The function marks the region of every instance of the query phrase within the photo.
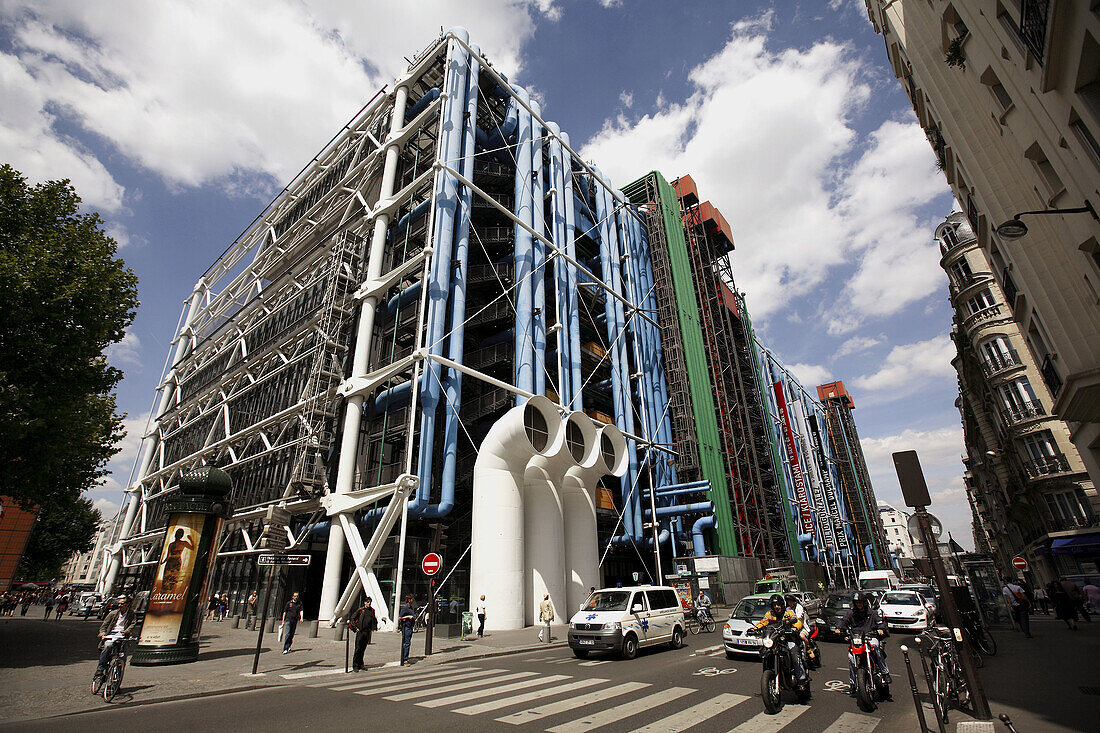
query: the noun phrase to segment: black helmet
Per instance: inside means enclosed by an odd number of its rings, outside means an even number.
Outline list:
[[[770,604],[773,606],[777,605],[784,606],[784,600],[782,595],[778,594],[773,594],[770,598]]]
[[[862,602],[866,603],[868,599],[865,593],[860,592],[856,592],[853,596],[852,600],[854,605]]]

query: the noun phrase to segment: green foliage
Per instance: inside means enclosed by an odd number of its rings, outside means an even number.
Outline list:
[[[965,70],[965,56],[962,49],[963,37],[956,37],[949,44],[945,60],[948,66],[952,67],[956,67],[962,70]]]
[[[101,516],[98,510],[93,507],[91,500],[81,496],[74,501],[61,504],[55,504],[43,510],[29,538],[27,547],[15,577],[20,580],[49,580],[59,578],[62,565],[75,553],[83,553],[92,549],[94,535]]]
[[[0,168],[0,455],[0,491],[25,508],[41,507],[39,526],[31,536],[30,548],[41,548],[42,555],[27,556],[33,563],[53,563],[52,539],[40,537],[48,529],[71,542],[65,555],[88,543],[94,531],[94,521],[87,518],[92,505],[80,496],[105,474],[105,467],[122,435],[122,416],[116,413],[113,390],[123,373],[108,365],[103,350],[122,339],[138,308],[136,275],[116,256],[117,244],[103,232],[99,215],[79,212],[80,198],[66,179],[29,186],[21,174],[5,163]],[[72,531],[65,530],[65,521],[73,524]]]

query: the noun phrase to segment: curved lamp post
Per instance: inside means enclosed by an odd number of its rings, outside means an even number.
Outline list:
[[[1100,221],[1100,217],[1089,201],[1086,199],[1083,207],[1026,211],[1015,214],[1013,218],[1002,223],[995,228],[995,232],[1003,239],[1010,240],[1019,239],[1028,233],[1028,226],[1022,222],[1021,217],[1027,215],[1090,213],[1094,220]]]

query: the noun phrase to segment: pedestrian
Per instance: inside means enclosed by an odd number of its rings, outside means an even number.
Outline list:
[[[64,614],[68,607],[69,603],[69,597],[67,594],[62,596],[57,605],[56,616],[55,620],[60,620]]]
[[[1043,586],[1037,585],[1034,591],[1034,596],[1036,603],[1041,607],[1041,612],[1045,615],[1049,615],[1049,597]]]
[[[479,626],[477,634],[479,639],[483,637],[486,617],[486,597],[483,593],[475,607],[476,614],[479,621]]]
[[[402,634],[401,660],[399,665],[404,666],[410,665],[408,661],[412,638],[415,619],[414,602],[414,598],[411,594],[406,596],[405,603],[400,609],[398,615],[398,624]]]
[[[219,598],[217,592],[211,596],[208,605],[207,620],[214,620],[216,615],[219,603]]]
[[[302,604],[299,600],[299,592],[293,592],[291,599],[285,606],[282,616],[281,623],[284,634],[284,644],[283,655],[290,652],[293,639],[297,624],[302,620],[303,616]]]
[[[1029,618],[1029,603],[1024,588],[1010,580],[1005,582],[1002,592],[1012,611],[1013,617],[1026,638],[1033,638],[1030,631]]]
[[[1081,587],[1080,587],[1068,580],[1073,587],[1069,591],[1070,596],[1078,611],[1087,623],[1091,623],[1091,617],[1087,608],[1086,603],[1087,598]]]
[[[47,595],[45,599],[45,609],[44,618],[48,620],[51,613],[52,613],[54,605],[54,597],[52,593]]]
[[[246,630],[250,630],[254,627],[257,615],[258,594],[254,589],[249,595],[246,602]]]
[[[31,603],[32,597],[29,593],[25,593],[22,598],[21,611],[21,616],[26,616],[28,610]]]
[[[376,614],[372,606],[372,599],[368,595],[349,622],[349,628],[356,633],[355,648],[353,660],[353,671],[357,672],[361,670],[364,665],[363,657],[366,645],[371,643],[371,634],[377,627],[377,621]]]
[[[1078,615],[1076,607],[1066,587],[1067,584],[1073,585],[1063,577],[1048,586],[1048,590],[1054,609],[1056,617],[1064,621],[1070,630],[1077,630],[1077,621]]]
[[[229,598],[227,593],[223,593],[219,602],[219,612],[220,620],[224,620],[228,617],[229,602]]]
[[[551,623],[554,619],[554,609],[549,594],[545,594],[539,609],[539,622],[545,624],[546,641],[548,644],[551,640]],[[543,630],[540,629],[538,637],[541,643],[543,640]]]
[[[1085,596],[1088,603],[1094,613],[1100,613],[1100,587],[1094,584],[1093,580],[1087,578],[1082,591]]]

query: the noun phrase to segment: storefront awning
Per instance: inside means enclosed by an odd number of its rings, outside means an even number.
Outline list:
[[[1051,549],[1052,553],[1056,555],[1070,555],[1093,554],[1100,553],[1100,533],[1092,533],[1090,534],[1067,538],[1056,539],[1052,542]]]

